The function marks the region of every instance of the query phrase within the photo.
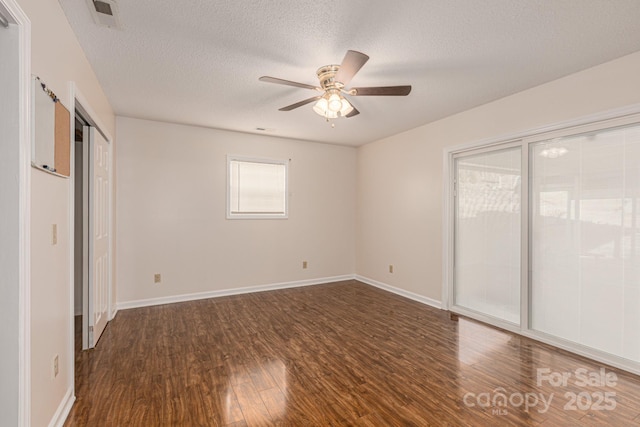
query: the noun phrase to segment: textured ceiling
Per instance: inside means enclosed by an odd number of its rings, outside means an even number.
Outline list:
[[[318,0],[189,0],[118,0],[122,30],[96,26],[91,17],[86,0],[59,0],[117,115],[355,146],[389,136],[636,51],[640,50],[640,0],[405,0],[396,2],[363,0],[336,1]],[[316,68],[341,61],[348,48],[363,52],[372,58],[351,81],[351,86],[381,86],[411,84],[414,89],[408,97],[351,97],[361,114],[353,118],[336,120],[334,129],[312,111],[313,103],[286,113],[277,109],[315,95],[311,90],[258,82],[262,74],[317,85]]]

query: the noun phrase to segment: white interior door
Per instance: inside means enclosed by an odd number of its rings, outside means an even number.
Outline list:
[[[89,347],[94,347],[98,341],[108,321],[108,293],[110,289],[110,255],[109,251],[110,229],[110,182],[109,178],[110,158],[110,145],[95,128],[89,127],[89,134],[89,270],[88,303]]]

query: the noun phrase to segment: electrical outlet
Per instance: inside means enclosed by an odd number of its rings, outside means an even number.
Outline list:
[[[56,355],[55,356],[53,359],[52,366],[52,370],[53,378],[55,378],[58,376],[59,372],[59,357],[60,356]]]
[[[303,261],[302,263],[302,267],[303,269],[307,269],[308,267],[308,263],[307,261]]]
[[[154,283],[161,283],[161,274],[159,273],[155,274],[154,275]]]
[[[57,245],[58,237],[57,228],[57,224],[52,224],[52,245]]]
[[[394,267],[393,265],[389,265],[389,273],[393,273],[394,271]]]

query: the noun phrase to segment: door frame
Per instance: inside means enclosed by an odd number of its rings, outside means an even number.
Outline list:
[[[88,125],[95,128],[106,140],[111,146],[109,157],[109,164],[113,165],[113,139],[89,102],[73,81],[69,82],[70,115],[72,138],[75,127],[76,110],[87,121]],[[107,301],[108,321],[112,320],[115,314],[113,307],[112,295],[113,277],[113,184],[109,188],[109,212],[108,216],[109,240],[109,250],[108,289]],[[69,281],[71,314],[69,323],[70,337],[68,345],[70,354],[74,354],[75,331],[74,319],[75,315],[74,295],[75,291],[73,274]],[[74,253],[75,249],[74,234],[74,227],[69,227],[70,255],[70,271],[74,272]],[[69,197],[70,224],[75,224],[75,197]],[[71,357],[69,370],[73,393],[75,396],[75,382],[73,376],[75,372],[75,358]],[[74,190],[76,177],[73,173],[70,178],[70,188]],[[75,164],[75,150],[71,150],[70,160],[71,164]],[[113,167],[109,171],[109,180],[113,183]],[[86,304],[83,303],[83,316],[87,315],[85,308]],[[93,236],[89,235],[88,242],[91,246]],[[88,289],[83,289],[85,299],[88,294]]]
[[[30,208],[31,186],[31,102],[31,27],[30,20],[15,0],[0,0],[0,4],[11,24],[16,25],[18,30],[18,77],[19,93],[18,106],[19,110],[18,129],[19,137],[17,142],[19,151],[18,170],[18,191],[19,199],[17,209],[19,221],[18,252],[18,400],[18,425],[29,425],[31,409],[31,322],[30,305],[31,301],[30,290],[30,254],[31,212]],[[16,251],[16,247],[9,247],[8,250]]]
[[[529,304],[527,280],[529,259],[528,254],[528,199],[523,196],[528,185],[528,148],[521,138],[515,138],[492,144],[464,149],[450,152],[449,156],[448,179],[451,193],[448,201],[450,218],[448,236],[450,243],[447,270],[448,281],[446,299],[447,305],[446,309],[455,313],[480,319],[485,322],[509,331],[518,332],[524,329],[528,329],[528,312]],[[458,201],[456,176],[457,172],[456,163],[457,159],[480,154],[484,154],[515,148],[520,148],[520,176],[521,180],[520,201],[520,249],[526,249],[521,252],[520,261],[520,266],[519,290],[520,294],[519,311],[519,320],[517,324],[487,315],[468,308],[456,305],[454,296],[455,290],[455,241],[458,230],[455,217]]]

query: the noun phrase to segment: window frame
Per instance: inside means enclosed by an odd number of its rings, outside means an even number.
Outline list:
[[[226,186],[226,219],[288,219],[289,207],[289,159],[262,158],[237,155],[227,155]],[[238,162],[263,164],[280,165],[284,166],[285,177],[284,190],[284,213],[235,213],[231,211],[231,162]]]

